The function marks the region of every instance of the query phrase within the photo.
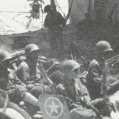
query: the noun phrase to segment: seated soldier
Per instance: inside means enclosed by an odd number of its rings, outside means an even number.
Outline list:
[[[5,107],[5,109],[10,108],[12,108],[17,111],[24,117],[27,119],[31,119],[31,117],[22,109],[17,105],[9,101],[8,98],[9,98],[6,92],[7,92],[7,88],[9,80],[9,73],[7,69],[8,69],[10,60],[12,59],[10,59],[10,55],[7,51],[3,50],[0,50],[0,107],[3,108],[3,112]],[[8,116],[10,116],[9,114]]]
[[[61,66],[61,70],[64,76],[63,75],[64,80],[63,83],[65,90],[65,96],[70,98],[72,101],[77,102],[81,99],[82,100],[86,100],[84,101],[88,102],[90,101],[90,97],[89,97],[87,88],[86,87],[81,81],[79,78],[80,72],[80,66],[76,61],[72,60],[66,60],[62,62]]]
[[[83,108],[82,112],[81,113],[85,112],[89,110],[93,110],[89,111],[90,112],[92,113],[90,116],[92,115],[95,116],[94,112],[93,114],[92,112],[93,111],[95,112],[97,116],[101,117],[100,116],[100,114],[106,115],[106,116],[108,115],[109,117],[110,111],[110,106],[108,102],[109,101],[105,99],[105,100],[98,98],[100,99],[91,100],[90,96],[89,95],[88,91],[85,84],[84,84],[80,78],[81,73],[80,72],[80,66],[76,61],[72,60],[67,60],[63,62],[61,68],[62,66],[62,71],[64,74],[64,81],[63,85],[65,89],[65,90],[62,91],[66,93],[65,94],[64,96],[69,97],[72,101],[73,99],[74,104],[75,104],[77,105],[73,105],[77,107],[76,110],[79,110]],[[104,109],[102,109],[103,111],[102,111],[98,112],[100,111],[94,106],[100,105],[99,104],[103,105],[102,108]],[[104,111],[105,109],[107,110],[105,111]],[[103,113],[105,112],[105,114]]]
[[[78,119],[79,118],[91,119],[95,117],[96,115],[94,110],[93,112],[93,105],[91,108],[90,103],[91,100],[86,87],[83,83],[81,79],[80,81],[80,73],[81,75],[80,68],[80,64],[77,62],[73,60],[66,60],[62,62],[61,66],[61,70],[64,75],[64,81],[63,85],[65,90],[63,90],[64,94],[64,96],[65,96],[72,100],[70,103],[72,104],[70,105],[71,104],[67,105],[71,107],[68,108],[71,108],[71,117]]]
[[[6,91],[9,95],[10,101],[15,102],[16,104],[20,102],[18,101],[22,101],[21,100],[29,104],[31,104],[37,107],[39,107],[38,104],[38,99],[36,98],[27,91],[26,87],[25,87],[21,85],[15,85],[13,89],[9,89],[9,74],[8,69],[11,62],[11,54],[4,50],[0,50],[0,89],[2,89]],[[15,105],[14,103],[11,105]]]
[[[35,77],[37,76],[37,72],[36,68],[37,70],[37,65],[39,53],[39,47],[35,44],[29,44],[25,46],[25,50],[26,60],[23,60],[18,66],[17,75],[19,79],[26,83],[29,81],[33,81],[39,77]]]
[[[21,119],[25,119],[23,118],[27,119],[31,119],[30,115],[24,110],[21,108],[16,104],[10,101],[7,93],[5,93],[7,92],[1,89],[0,90],[0,118],[3,119],[4,116],[4,119],[6,119],[5,117],[9,118],[8,119],[13,119],[11,118],[16,119],[14,118]]]

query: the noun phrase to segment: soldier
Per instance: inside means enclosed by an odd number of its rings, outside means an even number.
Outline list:
[[[100,41],[96,43],[96,52],[97,50],[96,54],[97,52],[96,58],[91,61],[89,65],[89,67],[87,79],[87,86],[91,99],[94,99],[102,97],[104,92],[101,91],[104,89],[101,89],[103,81],[105,73],[104,75],[105,70],[104,72],[105,68],[105,61],[112,56],[112,52],[113,50],[109,42],[107,41]]]
[[[65,60],[67,61],[63,61],[63,63],[61,65],[62,72],[64,73],[64,84],[63,82],[64,88],[64,96],[65,96],[72,100],[70,103],[72,104],[70,104],[68,103],[69,108],[71,108],[71,113],[70,113],[72,118],[94,118],[96,116],[95,112],[93,112],[92,108],[95,109],[92,105],[91,107],[90,99],[88,91],[86,87],[83,83],[80,76],[81,75],[80,68],[80,64],[77,62],[73,60]]]
[[[5,116],[6,115],[9,117],[13,117],[12,115],[8,114],[9,112],[8,110],[8,113],[4,112],[5,109],[6,111],[8,107],[10,110],[10,108],[17,111],[17,113],[15,113],[19,115],[21,114],[22,116],[23,117],[27,119],[31,119],[31,118],[28,113],[27,113],[17,105],[13,103],[10,101],[9,102],[9,98],[7,92],[7,91],[9,80],[9,73],[8,68],[12,59],[12,58],[9,52],[8,52],[4,50],[0,49],[0,107],[2,112],[2,109]],[[16,115],[14,115],[14,117],[14,118],[18,118],[16,117],[15,116],[18,116]]]
[[[43,64],[41,63],[45,62],[46,58],[44,57],[40,57],[39,59],[39,51],[40,51],[39,47],[35,44],[27,44],[25,48],[26,62],[23,62],[22,66],[20,66],[22,71],[22,69],[24,69],[23,72],[23,76],[26,78],[23,80],[29,80],[30,82],[30,84],[26,86],[28,87],[30,92],[36,97],[39,97],[40,94],[43,94],[41,93],[45,90],[43,89],[48,90],[46,91],[50,93],[51,92],[49,86],[48,86],[50,83],[51,82],[49,78],[45,79],[47,78],[43,75],[46,75],[43,73],[47,73],[44,70]],[[42,81],[41,79],[42,77]]]
[[[65,89],[64,93],[65,92],[66,97],[68,97],[75,102],[78,102],[80,98],[81,99],[82,99],[86,101],[87,102],[89,102],[90,99],[88,93],[87,88],[84,86],[79,77],[80,73],[80,66],[76,61],[72,60],[67,60],[65,61],[61,64],[61,71],[63,72],[64,76],[64,82],[63,84]]]
[[[19,64],[16,72],[17,76],[21,82],[21,84],[20,85],[16,85],[15,90],[14,89],[11,93],[10,91],[10,97],[15,103],[19,103],[22,100],[32,105],[38,106],[37,103],[38,103],[38,99],[31,94],[30,94],[28,89],[26,88],[28,87],[27,84],[30,80],[30,84],[32,80],[33,83],[35,81],[33,80],[37,81],[34,79],[37,79],[37,75],[36,77],[37,71],[37,64],[39,53],[39,47],[35,44],[28,44],[27,46],[26,44],[25,50],[26,60],[22,59],[21,63]]]
[[[63,45],[64,47],[63,42],[63,33],[62,35],[63,31],[63,27],[65,23],[65,20],[59,12],[55,9],[54,9],[49,5],[48,5],[44,8],[44,12],[48,13],[47,14],[46,18],[45,19],[44,25],[47,29],[48,27],[48,31],[50,43],[50,45],[53,52],[55,49],[56,53],[59,53],[57,56],[63,53],[60,52],[63,51],[64,48]]]
[[[107,41],[98,41],[96,44],[96,58],[91,61],[89,65],[88,73],[87,78],[87,88],[89,92],[91,99],[92,99],[91,104],[95,105],[98,109],[102,115],[106,116],[110,116],[110,113],[112,109],[112,107],[109,101],[107,95],[108,97],[108,93],[109,91],[107,85],[107,74],[108,70],[106,64],[107,66],[106,61],[110,58],[111,58],[113,54],[113,50],[109,42]]]
[[[37,70],[36,66],[37,68],[37,63],[39,54],[39,50],[40,50],[38,46],[37,45],[32,43],[33,44],[30,44],[26,45],[25,50],[26,60],[24,60],[19,64],[17,72],[17,76],[21,76],[18,78],[23,78],[21,80],[24,82],[28,82],[26,81],[31,80],[34,81],[31,79],[36,79]]]

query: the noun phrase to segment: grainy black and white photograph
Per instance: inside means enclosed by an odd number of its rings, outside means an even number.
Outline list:
[[[0,0],[0,119],[119,119],[119,0]]]

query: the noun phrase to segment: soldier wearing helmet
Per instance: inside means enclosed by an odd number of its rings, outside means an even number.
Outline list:
[[[111,44],[107,41],[98,41],[96,44],[96,55],[95,59],[94,59],[90,62],[88,71],[87,80],[87,88],[89,92],[90,96],[92,100],[92,105],[93,103],[95,107],[96,106],[102,115],[107,116],[109,116],[111,112],[112,108],[110,103],[107,97],[107,96],[112,94],[119,89],[119,88],[116,87],[119,87],[119,81],[115,82],[112,78],[111,80],[107,77],[109,73],[109,68],[107,64],[107,61],[111,58],[112,58],[114,52],[113,51]],[[113,84],[115,85],[112,85]]]
[[[86,100],[88,103],[90,99],[88,93],[87,89],[80,79],[79,77],[80,73],[80,64],[77,62],[73,60],[66,60],[62,62],[61,65],[61,71],[64,75],[64,80],[63,84],[65,89],[64,93],[65,91],[65,96],[70,98],[72,100],[76,102],[77,100],[78,102],[80,98],[81,100],[81,98]]]
[[[105,41],[100,41],[96,43],[96,47],[99,52],[103,52],[112,51],[113,50],[109,42]]]
[[[26,59],[23,60],[18,66],[17,72],[17,76],[21,76],[17,78],[21,78],[19,79],[22,80],[25,84],[26,82],[27,81],[33,79],[37,78],[36,77],[36,67],[38,58],[39,52],[40,49],[39,49],[38,45],[37,45],[33,43],[29,44],[25,46],[25,53]]]
[[[31,55],[31,53],[36,52],[40,51],[39,50],[39,46],[33,43],[26,45],[25,48],[25,52],[26,56]]]
[[[98,41],[96,44],[96,58],[91,61],[89,65],[89,67],[87,79],[87,87],[89,91],[90,97],[93,99],[102,97],[104,94],[104,93],[101,88],[102,86],[103,78],[104,76],[105,62],[107,59],[112,57],[113,52],[112,52],[113,50],[110,43],[107,41],[105,41],[101,40],[103,41]]]
[[[100,57],[101,54],[101,58],[102,56],[105,60],[111,57],[110,55],[111,55],[113,50],[111,44],[107,41],[102,41],[104,40],[97,42],[96,45],[96,50],[99,57]]]
[[[7,51],[3,49],[0,49],[0,108],[4,110],[4,106],[2,105],[6,105],[5,108],[11,108],[15,110],[25,118],[31,119],[30,115],[22,109],[16,104],[12,102],[10,102],[15,100],[11,100],[11,94],[12,94],[17,97],[14,98],[19,98],[16,96],[21,95],[23,96],[21,97],[25,97],[26,95],[25,91],[24,93],[23,90],[21,88],[17,89],[7,90],[9,89],[9,85],[8,85],[10,77],[9,79],[9,73],[10,73],[8,69],[9,69],[13,62],[14,58],[15,57],[11,57],[12,55]],[[32,103],[33,102],[34,104],[33,99],[31,100],[30,97],[29,99],[30,95],[27,100],[29,101],[30,99]],[[4,95],[4,92],[6,96],[4,97],[3,93]],[[14,87],[17,88],[17,86]],[[7,104],[7,105],[5,104],[6,102]],[[5,113],[4,113],[5,115],[7,114]],[[10,116],[9,113],[8,115]],[[17,114],[16,117],[17,119]],[[5,89],[5,93],[4,91]],[[2,89],[4,90],[1,90]],[[9,99],[10,97],[10,100]],[[24,99],[25,101],[25,98]]]
[[[34,78],[36,78],[37,70],[36,66],[37,68],[38,59],[40,51],[40,49],[38,45],[31,43],[33,44],[30,44],[26,45],[25,49],[26,59],[27,62],[30,70],[30,75],[31,79]]]

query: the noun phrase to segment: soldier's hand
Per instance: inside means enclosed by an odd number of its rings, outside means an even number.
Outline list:
[[[56,89],[63,90],[61,91],[65,90],[64,86],[62,84],[58,84],[56,87]]]

